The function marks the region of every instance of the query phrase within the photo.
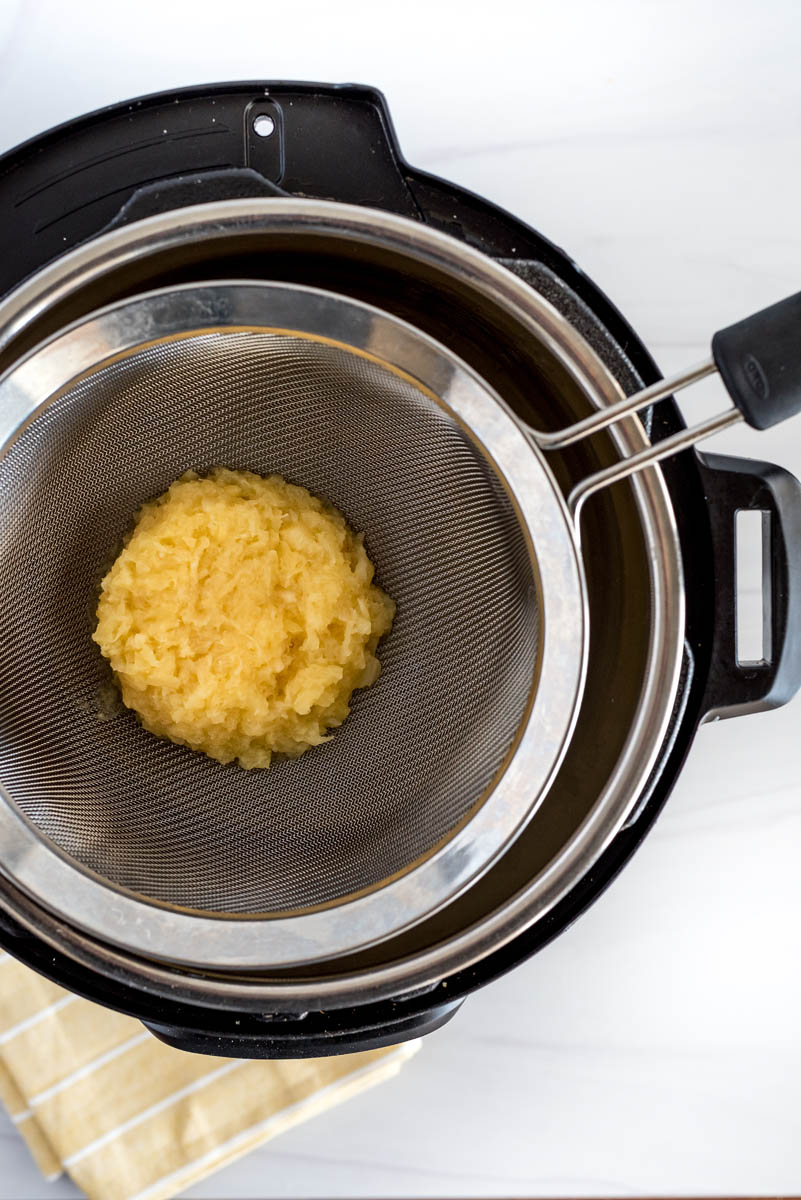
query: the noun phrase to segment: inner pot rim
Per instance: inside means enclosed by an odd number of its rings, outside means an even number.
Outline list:
[[[267,998],[275,1007],[295,1008],[314,997],[341,1005],[422,988],[485,955],[488,946],[505,944],[543,915],[586,871],[630,815],[638,795],[636,784],[646,779],[667,729],[678,683],[684,624],[681,560],[674,515],[661,471],[653,470],[629,482],[648,546],[655,615],[643,690],[626,750],[579,832],[586,852],[567,878],[564,855],[558,864],[561,880],[548,873],[549,890],[542,889],[542,875],[478,925],[420,953],[356,975],[298,982],[195,979],[123,957],[103,947],[87,948],[73,931],[46,932],[37,918],[21,913],[19,918],[59,945],[70,939],[74,956],[99,955],[108,963],[172,994],[177,986],[210,1004],[228,1005],[232,999],[256,1009]],[[619,384],[580,335],[547,301],[503,267],[453,238],[403,218],[342,204],[301,200],[226,201],[163,214],[115,231],[69,253],[13,292],[0,308],[9,318],[0,329],[0,344],[7,343],[56,303],[122,263],[182,247],[197,252],[199,242],[223,238],[235,248],[237,236],[261,233],[347,238],[390,251],[399,262],[409,258],[432,265],[498,307],[535,336],[546,327],[554,338],[554,356],[593,408],[614,401],[623,394]],[[617,449],[630,453],[649,444],[641,424],[632,417],[611,433]]]

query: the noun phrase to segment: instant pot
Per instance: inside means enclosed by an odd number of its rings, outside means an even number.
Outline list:
[[[76,745],[103,724],[103,748],[145,735],[135,724],[89,723],[87,704],[68,709],[58,738],[19,727],[17,699],[26,653],[8,603],[0,614],[7,680],[0,708],[0,940],[9,953],[74,992],[141,1019],[161,1040],[188,1050],[238,1057],[304,1057],[370,1049],[431,1032],[451,1019],[468,994],[537,952],[597,898],[636,849],[670,793],[700,722],[777,707],[791,699],[801,681],[801,488],[780,466],[684,449],[683,421],[648,352],[620,313],[563,251],[491,202],[409,166],[400,155],[385,100],[370,87],[283,83],[228,83],[155,95],[93,113],[34,139],[0,159],[0,371],[9,397],[34,362],[64,361],[89,334],[112,364],[144,321],[154,293],[178,330],[190,304],[231,323],[229,281],[256,304],[266,283],[296,317],[294,330],[330,295],[344,299],[355,323],[372,313],[365,353],[377,354],[377,334],[396,352],[409,328],[445,350],[553,448],[549,468],[566,497],[588,477],[624,475],[620,464],[678,436],[662,464],[582,497],[581,538],[588,640],[581,700],[546,783],[522,772],[514,787],[543,793],[516,837],[501,837],[486,870],[459,873],[476,826],[464,819],[438,831],[442,845],[355,900],[322,886],[303,927],[348,932],[356,913],[377,913],[375,898],[420,895],[420,880],[447,865],[449,889],[413,919],[364,929],[349,950],[344,940],[301,957],[280,953],[279,922],[297,918],[301,906],[234,905],[237,929],[208,903],[149,880],[124,814],[87,845],[72,844],[70,831],[103,796],[104,752],[71,761],[63,724],[73,719]],[[736,646],[736,513],[763,512],[764,659],[741,662]],[[170,846],[198,887],[215,865],[233,879],[248,848],[240,841],[227,864],[176,809]],[[152,389],[131,419],[131,436],[169,449],[169,428]],[[596,417],[583,441],[560,439],[559,432],[646,390],[642,408],[608,427]],[[44,477],[33,431],[33,456],[7,468],[6,499]],[[10,551],[0,561],[4,595],[19,598],[25,557]],[[206,777],[219,813],[230,803],[231,828],[240,820],[227,775]],[[36,431],[42,424],[35,397],[6,423]],[[299,437],[334,437],[322,419],[299,422]],[[464,756],[481,769],[482,745],[463,727]],[[222,946],[216,958],[182,948],[181,929],[189,942]],[[158,779],[168,798],[184,777],[167,767]],[[758,363],[751,384],[758,395],[768,386]],[[413,799],[423,820],[426,772]],[[77,351],[70,367],[77,388],[84,377]],[[415,446],[399,445],[398,475]],[[371,476],[364,477],[368,545]],[[50,519],[35,536],[62,536]],[[161,930],[172,939],[170,954],[157,949]],[[416,376],[437,375],[430,357]],[[501,649],[486,668],[500,672]]]

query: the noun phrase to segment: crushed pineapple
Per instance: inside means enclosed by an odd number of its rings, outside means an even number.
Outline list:
[[[236,760],[245,768],[268,767],[274,752],[294,757],[327,740],[327,732],[347,718],[352,690],[372,684],[380,672],[375,646],[392,625],[396,605],[373,581],[373,568],[361,540],[329,504],[281,478],[218,468],[204,478],[189,471],[157,499],[142,506],[133,533],[103,581],[94,638],[116,674],[123,700],[151,733],[203,752],[224,764]]]

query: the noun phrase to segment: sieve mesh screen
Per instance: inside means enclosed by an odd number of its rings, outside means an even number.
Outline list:
[[[25,430],[0,463],[0,782],[33,826],[76,861],[119,886],[172,906],[230,914],[283,913],[331,903],[402,872],[448,837],[489,789],[518,731],[530,696],[539,629],[532,565],[516,512],[491,464],[454,418],[409,381],[343,348],[286,335],[235,331],[201,334],[143,348],[97,371],[58,398]],[[260,772],[222,765],[146,733],[130,712],[109,705],[110,674],[91,636],[99,584],[139,506],[190,468],[201,472],[216,465],[282,475],[329,499],[365,537],[378,581],[397,603],[396,624],[378,650],[384,672],[375,686],[355,694],[351,716],[329,744]]]

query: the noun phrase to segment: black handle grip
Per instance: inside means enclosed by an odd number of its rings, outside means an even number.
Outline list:
[[[714,626],[711,662],[703,710],[708,716],[726,717],[778,707],[788,702],[801,686],[801,485],[791,473],[774,465],[753,460],[711,454],[699,456],[712,531],[714,563]],[[767,630],[765,657],[761,662],[738,663],[736,653],[736,513],[743,510],[754,510],[770,514],[767,547],[763,542],[763,607]]]
[[[797,293],[716,333],[711,341],[713,358],[727,390],[749,424],[758,429],[764,429],[801,412],[801,293]]]

